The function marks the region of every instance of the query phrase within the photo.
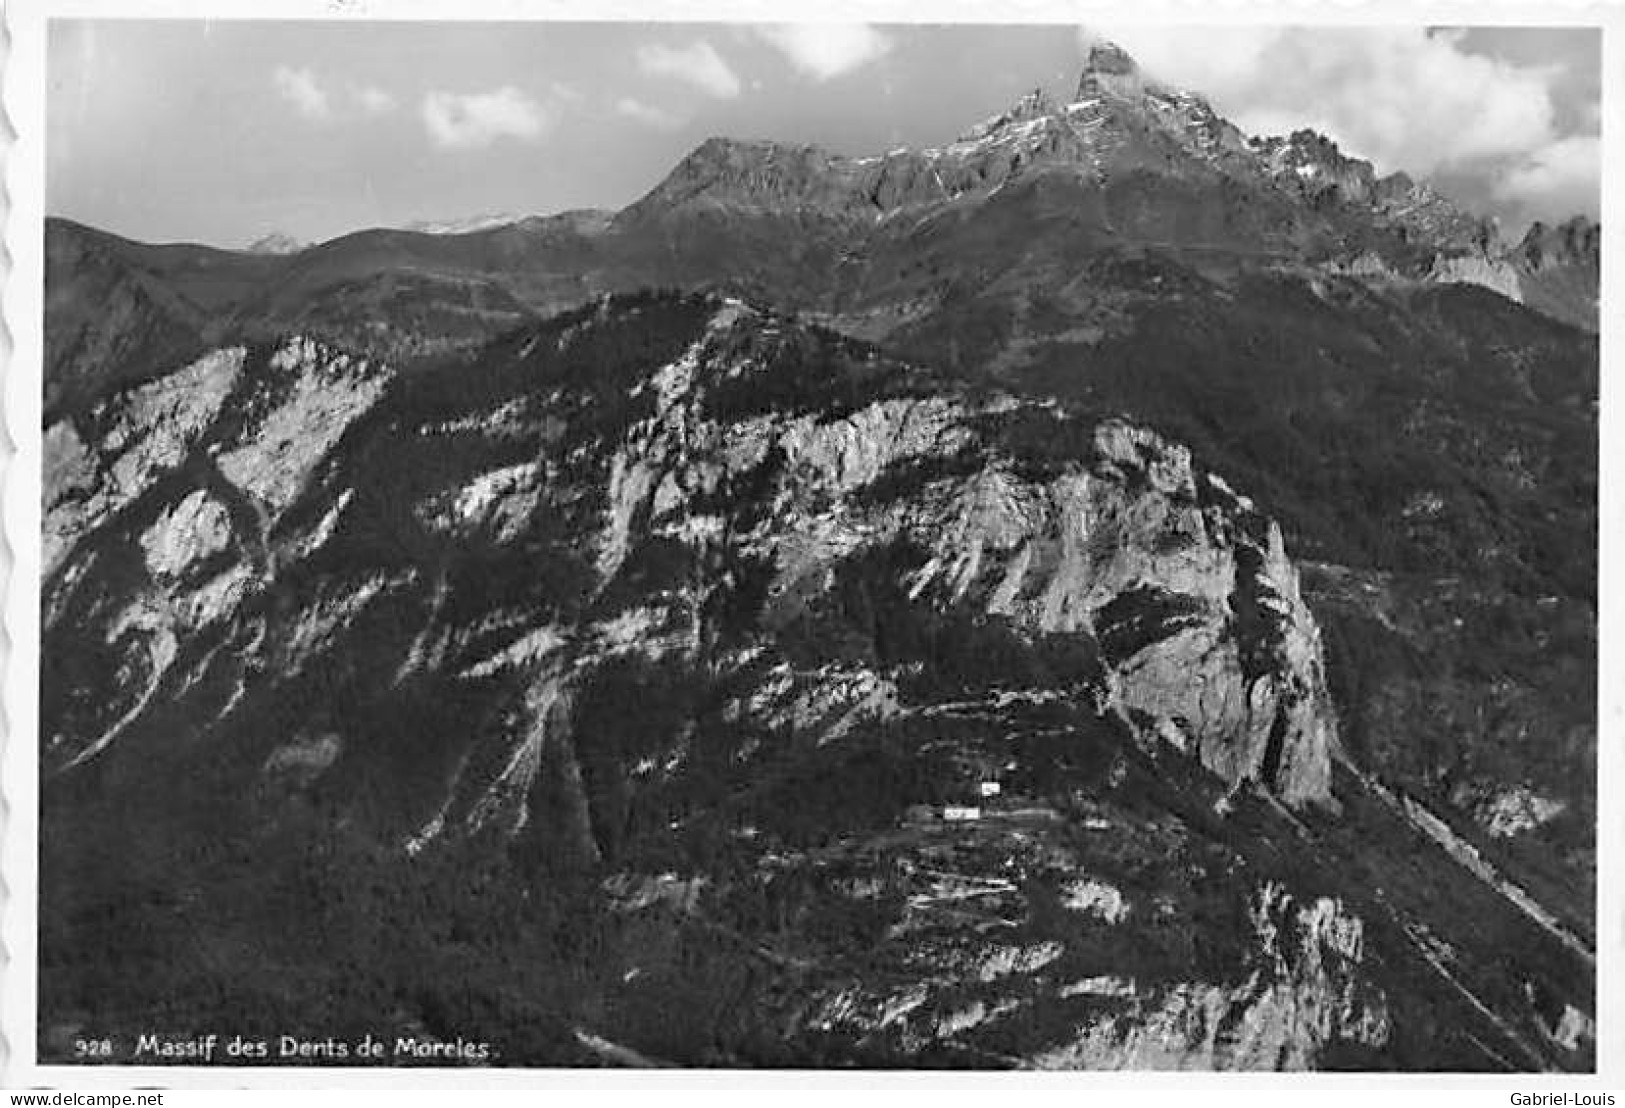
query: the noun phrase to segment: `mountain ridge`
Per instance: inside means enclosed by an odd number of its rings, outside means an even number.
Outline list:
[[[55,551],[44,597],[48,678],[46,873],[82,877],[47,882],[45,959],[77,970],[47,976],[42,1031],[50,1043],[94,995],[105,1020],[141,1020],[155,997],[309,1025],[301,992],[251,967],[218,992],[195,991],[208,962],[179,953],[177,925],[154,918],[117,988],[73,950],[128,949],[91,873],[115,857],[135,903],[180,897],[186,933],[231,934],[322,980],[324,1013],[447,1031],[448,987],[518,963],[522,989],[451,1019],[499,1044],[498,1064],[577,1064],[583,1038],[682,1063],[1284,1068],[1336,1065],[1581,1068],[1590,1056],[1585,942],[1511,893],[1430,810],[1361,777],[1343,750],[1322,637],[1274,521],[1181,446],[1122,419],[960,383],[866,345],[738,301],[648,294],[616,298],[511,332],[468,364],[403,375],[308,338],[224,350],[52,426],[45,509]],[[419,968],[407,997],[377,991],[385,937]],[[484,911],[516,913],[519,931],[486,930]],[[681,995],[696,1035],[659,1015]],[[313,913],[329,943],[304,942]]]
[[[261,338],[291,329],[314,331],[396,361],[463,356],[502,330],[616,292],[653,284],[734,293],[789,309],[818,312],[855,335],[878,340],[911,317],[941,309],[941,290],[919,278],[934,262],[933,236],[966,221],[1051,219],[1065,213],[1064,234],[1078,253],[1152,250],[1199,270],[1292,265],[1401,285],[1475,283],[1576,327],[1596,330],[1600,237],[1583,217],[1556,253],[1530,240],[1558,242],[1544,226],[1515,244],[1500,242],[1496,228],[1399,172],[1380,178],[1368,162],[1346,156],[1330,140],[1304,129],[1284,138],[1249,138],[1214,112],[1204,97],[1150,80],[1116,47],[1096,46],[1079,81],[1077,99],[1061,105],[1037,89],[944,146],[849,158],[812,145],[713,137],[699,144],[642,197],[615,213],[586,210],[516,219],[445,234],[383,229],[359,231],[287,254],[242,254],[189,245],[146,246],[57,219],[47,220],[47,239],[88,238],[133,273],[122,279],[202,309],[212,337]],[[142,348],[116,315],[83,340],[94,349]],[[1041,211],[985,217],[968,209],[1001,209],[1013,190],[1034,198]],[[1020,239],[994,244],[995,253],[1019,262]],[[53,365],[47,378],[60,382],[78,371]],[[48,405],[82,403],[77,387]],[[48,252],[48,260],[82,249],[64,244]],[[47,306],[72,305],[74,294],[51,296]],[[72,349],[56,347],[50,357],[73,359]]]
[[[966,131],[951,145],[851,157],[812,145],[712,136],[691,151],[653,189],[618,213],[566,212],[551,216],[492,215],[406,226],[403,231],[452,236],[569,225],[584,233],[645,219],[659,210],[704,198],[723,204],[816,210],[830,217],[884,219],[899,212],[995,189],[1025,166],[1068,166],[1098,175],[1109,166],[1121,172],[1158,159],[1171,171],[1169,142],[1192,166],[1223,166],[1253,184],[1273,183],[1317,211],[1334,208],[1402,231],[1408,243],[1366,243],[1381,256],[1404,245],[1434,252],[1431,258],[1383,257],[1392,269],[1421,279],[1450,269],[1433,265],[1441,257],[1480,255],[1491,263],[1536,265],[1525,246],[1533,227],[1520,242],[1502,241],[1492,221],[1470,215],[1400,170],[1379,178],[1371,163],[1344,155],[1332,140],[1305,128],[1286,136],[1248,136],[1215,113],[1204,96],[1149,79],[1121,47],[1101,42],[1092,47],[1072,102],[1059,104],[1040,88]],[[1595,251],[1583,238],[1578,243],[1583,261]],[[1344,244],[1344,262],[1361,252]],[[374,232],[358,231],[321,245]],[[1489,285],[1507,293],[1503,282]]]

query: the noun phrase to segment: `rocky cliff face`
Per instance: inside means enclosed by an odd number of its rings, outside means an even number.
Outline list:
[[[1424,183],[1398,172],[1379,178],[1370,162],[1344,155],[1335,143],[1315,132],[1303,129],[1288,136],[1252,139],[1251,146],[1274,181],[1338,224],[1338,243],[1329,264],[1333,269],[1398,281],[1480,285],[1521,304],[1525,300],[1516,251],[1502,241],[1494,222],[1465,212]]]
[[[1518,269],[1523,301],[1554,317],[1590,330],[1596,330],[1600,265],[1600,226],[1585,217],[1577,217],[1557,226],[1548,226],[1539,222],[1534,223],[1509,258]]]
[[[44,555],[47,624],[63,633],[70,628],[111,680],[103,687],[58,687],[64,712],[43,737],[47,768],[78,764],[102,752],[149,709],[155,696],[181,697],[204,673],[175,671],[186,647],[230,625],[245,602],[277,584],[279,551],[270,536],[349,425],[378,399],[388,373],[304,339],[270,351],[223,350],[46,429]]]
[[[1182,446],[1121,418],[951,383],[933,371],[737,301],[642,296],[614,299],[513,333],[465,364],[406,376],[307,338],[221,350],[47,428],[44,732],[47,1032],[97,995],[105,1019],[150,1020],[152,1001],[314,1018],[283,972],[240,974],[221,995],[189,951],[200,933],[326,980],[322,1012],[490,1030],[510,1063],[634,1056],[695,1063],[1213,1067],[1584,1065],[1589,1046],[1542,1031],[1553,998],[1587,1009],[1583,951],[1478,870],[1468,871],[1363,791],[1342,758],[1322,642],[1277,524]],[[174,903],[175,915],[136,925],[146,903]]]
[[[1063,679],[1096,706],[1122,717],[1149,744],[1173,742],[1234,786],[1257,781],[1295,804],[1325,799],[1334,737],[1318,636],[1276,526],[1218,478],[1195,469],[1187,451],[1121,421],[1089,427],[1058,409],[1004,398],[983,401],[898,387],[867,365],[851,379],[797,379],[790,351],[813,340],[742,305],[721,308],[699,340],[611,405],[641,417],[565,456],[548,451],[579,397],[561,396],[523,420],[500,411],[463,417],[486,438],[535,444],[537,460],[480,471],[417,502],[411,510],[427,532],[451,541],[509,544],[530,533],[545,501],[591,499],[594,479],[604,482],[601,523],[591,539],[595,594],[608,594],[652,547],[695,568],[750,563],[767,576],[761,617],[771,627],[813,618],[830,583],[880,551],[900,561],[886,586],[912,602],[1005,628],[1020,641],[1077,640],[1100,663]],[[312,484],[341,441],[387,389],[389,373],[305,339],[265,351],[224,350],[47,430],[46,560],[51,628],[154,661],[143,700],[166,679],[178,638],[221,620],[322,549],[354,493],[312,504]],[[640,650],[695,652],[721,632],[698,609],[741,601],[675,589],[650,595],[594,626]],[[746,396],[844,388],[851,404],[835,419],[825,409],[729,411]],[[529,629],[488,664],[540,660],[586,632],[550,624]],[[97,717],[53,737],[51,747],[77,763],[106,748],[115,736]],[[115,599],[101,564],[135,558],[145,585]],[[1076,456],[1045,457],[1033,440],[1075,441]],[[342,606],[359,609],[383,584],[370,577]],[[310,639],[308,611],[291,620],[287,635]],[[898,673],[872,672],[860,682],[885,687]],[[754,496],[743,501],[728,491],[754,481]],[[296,507],[314,526],[290,525]]]
[[[1551,269],[1572,266],[1596,266],[1599,260],[1601,244],[1601,227],[1582,215],[1559,225],[1549,226],[1539,221],[1532,224],[1517,248],[1530,272],[1537,273]]]

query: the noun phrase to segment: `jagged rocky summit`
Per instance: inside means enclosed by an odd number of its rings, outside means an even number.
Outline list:
[[[1183,1067],[1583,1065],[1590,1054],[1583,943],[1438,845],[1449,833],[1413,817],[1343,762],[1320,635],[1275,522],[1177,443],[1112,414],[955,383],[930,369],[736,300],[642,295],[610,299],[502,337],[469,362],[407,375],[308,338],[220,349],[47,428],[42,741],[46,796],[47,956],[119,948],[92,876],[116,857],[120,887],[179,906],[174,922],[155,916],[121,974],[197,1011],[184,945],[198,932],[249,941],[268,967],[302,967],[324,982],[323,1012],[491,1029],[515,1064],[635,1056],[692,1063]],[[46,1020],[71,1021],[84,996],[137,1019],[154,994],[107,993],[100,964],[49,979]],[[247,970],[200,1002],[232,1011],[290,1011],[285,973]],[[345,966],[411,965],[412,990]]]
[[[847,158],[813,147],[712,138],[684,160],[662,184],[619,216],[626,226],[697,205],[764,212],[790,210],[838,219],[888,220],[946,204],[984,201],[1016,180],[1047,173],[1065,173],[1109,192],[1120,183],[1159,193],[1173,181],[1244,192],[1252,213],[1214,211],[1184,227],[1160,223],[1136,227],[1131,212],[1107,205],[1104,233],[1171,246],[1242,246],[1318,262],[1376,261],[1389,277],[1482,283],[1514,299],[1523,298],[1517,277],[1526,267],[1524,253],[1500,242],[1493,222],[1465,213],[1431,188],[1398,171],[1380,178],[1369,162],[1345,156],[1332,141],[1308,129],[1283,137],[1250,138],[1218,114],[1201,94],[1169,86],[1146,75],[1121,47],[1105,42],[1092,47],[1072,101],[1059,104],[1039,88],[942,148],[894,151],[882,156]]]

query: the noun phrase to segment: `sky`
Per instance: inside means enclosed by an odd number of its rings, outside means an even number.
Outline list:
[[[1037,86],[1069,101],[1089,46],[1104,37],[1120,43],[1160,80],[1206,93],[1216,108],[1252,135],[1314,127],[1384,171],[1406,170],[1518,234],[1528,221],[1598,213],[1600,202],[1600,35],[1586,29],[973,26],[824,24],[576,23],[475,24],[165,20],[55,20],[47,44],[47,207],[52,212],[144,241],[191,241],[238,247],[272,232],[314,242],[353,230],[496,213],[544,214],[581,207],[620,208],[653,187],[686,152],[711,135],[816,143],[851,156],[944,143]]]

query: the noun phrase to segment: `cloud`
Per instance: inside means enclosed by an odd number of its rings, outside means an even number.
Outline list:
[[[550,114],[533,99],[514,86],[504,86],[487,92],[462,94],[436,90],[427,94],[422,103],[422,117],[430,137],[436,145],[446,148],[471,148],[487,145],[501,138],[528,140],[539,137],[551,122]]]
[[[295,69],[285,66],[278,66],[273,73],[273,83],[277,93],[292,104],[303,115],[310,119],[325,120],[331,117],[331,106],[328,95],[312,71],[308,69]]]
[[[1559,75],[1553,68],[1519,64],[1466,51],[1460,33],[1397,26],[1365,28],[1220,27],[1106,28],[1105,36],[1122,45],[1155,77],[1208,94],[1216,108],[1252,133],[1273,133],[1306,125],[1324,132],[1350,151],[1373,161],[1382,170],[1402,169],[1422,176],[1447,165],[1478,159],[1526,155],[1556,140],[1552,88]],[[1100,36],[1084,30],[1086,43]]]
[[[339,84],[321,78],[311,69],[280,66],[273,71],[273,84],[278,94],[294,106],[305,118],[324,123],[358,115],[375,116],[386,114],[397,108],[396,98],[386,90],[379,87],[348,82]]]
[[[1532,154],[1499,176],[1496,187],[1497,198],[1532,218],[1556,220],[1577,213],[1599,215],[1601,174],[1601,141],[1598,135],[1573,135],[1558,139]]]
[[[640,71],[646,75],[672,78],[683,81],[717,98],[736,97],[742,88],[739,78],[715,49],[705,40],[697,40],[688,46],[672,47],[661,44],[651,44],[640,47],[636,54],[636,63]]]
[[[353,95],[356,102],[364,112],[370,115],[386,114],[394,109],[397,103],[395,97],[385,90],[374,86],[362,86],[353,89]]]
[[[766,41],[777,49],[805,76],[818,81],[829,80],[883,57],[892,49],[892,40],[868,24],[796,23],[760,27],[755,30]]]
[[[670,130],[681,126],[685,121],[682,117],[676,114],[633,98],[625,97],[617,101],[615,108],[617,113],[644,125],[663,130]]]

